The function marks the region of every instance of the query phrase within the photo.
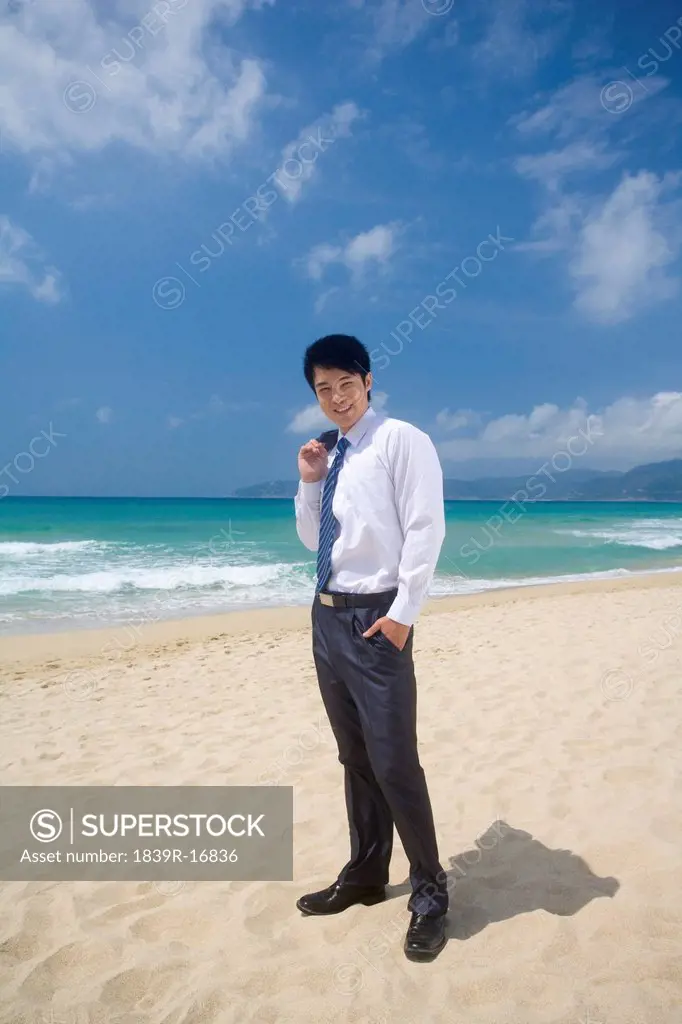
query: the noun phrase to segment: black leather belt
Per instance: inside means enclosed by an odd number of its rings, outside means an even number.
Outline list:
[[[320,592],[316,593],[316,598],[324,605],[328,606],[349,608],[350,607],[377,607],[395,598],[397,594],[397,588],[386,592],[361,594]]]

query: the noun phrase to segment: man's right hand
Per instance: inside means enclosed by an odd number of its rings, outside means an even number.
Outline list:
[[[301,480],[307,483],[317,482],[326,476],[328,467],[328,453],[326,448],[319,440],[312,439],[300,448],[298,458],[298,467]]]

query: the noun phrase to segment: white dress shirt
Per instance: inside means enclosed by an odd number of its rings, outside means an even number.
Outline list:
[[[345,435],[350,443],[338,477],[332,509],[341,527],[332,549],[332,572],[326,590],[359,593],[374,593],[397,588],[398,592],[387,613],[389,618],[406,625],[413,625],[426,598],[445,535],[443,475],[436,449],[428,435],[410,423],[378,413],[370,406],[361,418]],[[317,551],[324,479],[313,483],[299,482],[295,503],[298,536],[308,549]],[[328,454],[328,469],[334,461],[335,448]]]

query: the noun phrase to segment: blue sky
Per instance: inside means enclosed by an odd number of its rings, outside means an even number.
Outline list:
[[[0,5],[0,337],[4,385],[0,416],[2,482],[15,494],[223,495],[256,481],[295,477],[297,446],[323,428],[300,368],[305,345],[327,332],[355,333],[376,356],[374,397],[389,414],[412,421],[432,435],[448,477],[534,470],[586,429],[591,441],[574,465],[617,469],[682,454],[680,247],[682,232],[682,9],[670,2],[590,4],[582,0],[340,0],[336,3],[232,0],[4,0]],[[33,440],[52,430],[52,444]]]

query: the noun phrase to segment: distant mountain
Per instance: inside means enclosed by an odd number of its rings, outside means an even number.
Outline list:
[[[595,479],[584,481],[581,497],[594,500],[605,499],[628,499],[682,501],[682,459],[673,459],[668,461],[637,466],[627,472],[604,479]]]
[[[494,500],[506,500],[516,494],[520,502],[524,491],[530,500],[627,500],[682,501],[682,458],[637,466],[627,472],[580,469],[569,469],[562,473],[552,469],[550,462],[543,472],[510,477],[494,477],[470,480],[444,479],[445,499]],[[278,480],[238,489],[233,496],[240,498],[293,498],[298,488],[298,481],[284,481]]]
[[[582,489],[587,483],[598,482],[603,479],[622,475],[617,472],[602,472],[594,470],[569,469],[562,473],[552,469],[551,464],[545,464],[545,471],[509,477],[493,477],[470,480],[444,479],[444,493],[446,499],[470,499],[487,500],[506,499],[516,494],[521,501],[524,492],[533,500],[552,500],[578,498]]]
[[[297,492],[298,486],[298,481],[288,481],[276,480],[237,489],[234,493],[234,497],[243,498],[293,498]]]

